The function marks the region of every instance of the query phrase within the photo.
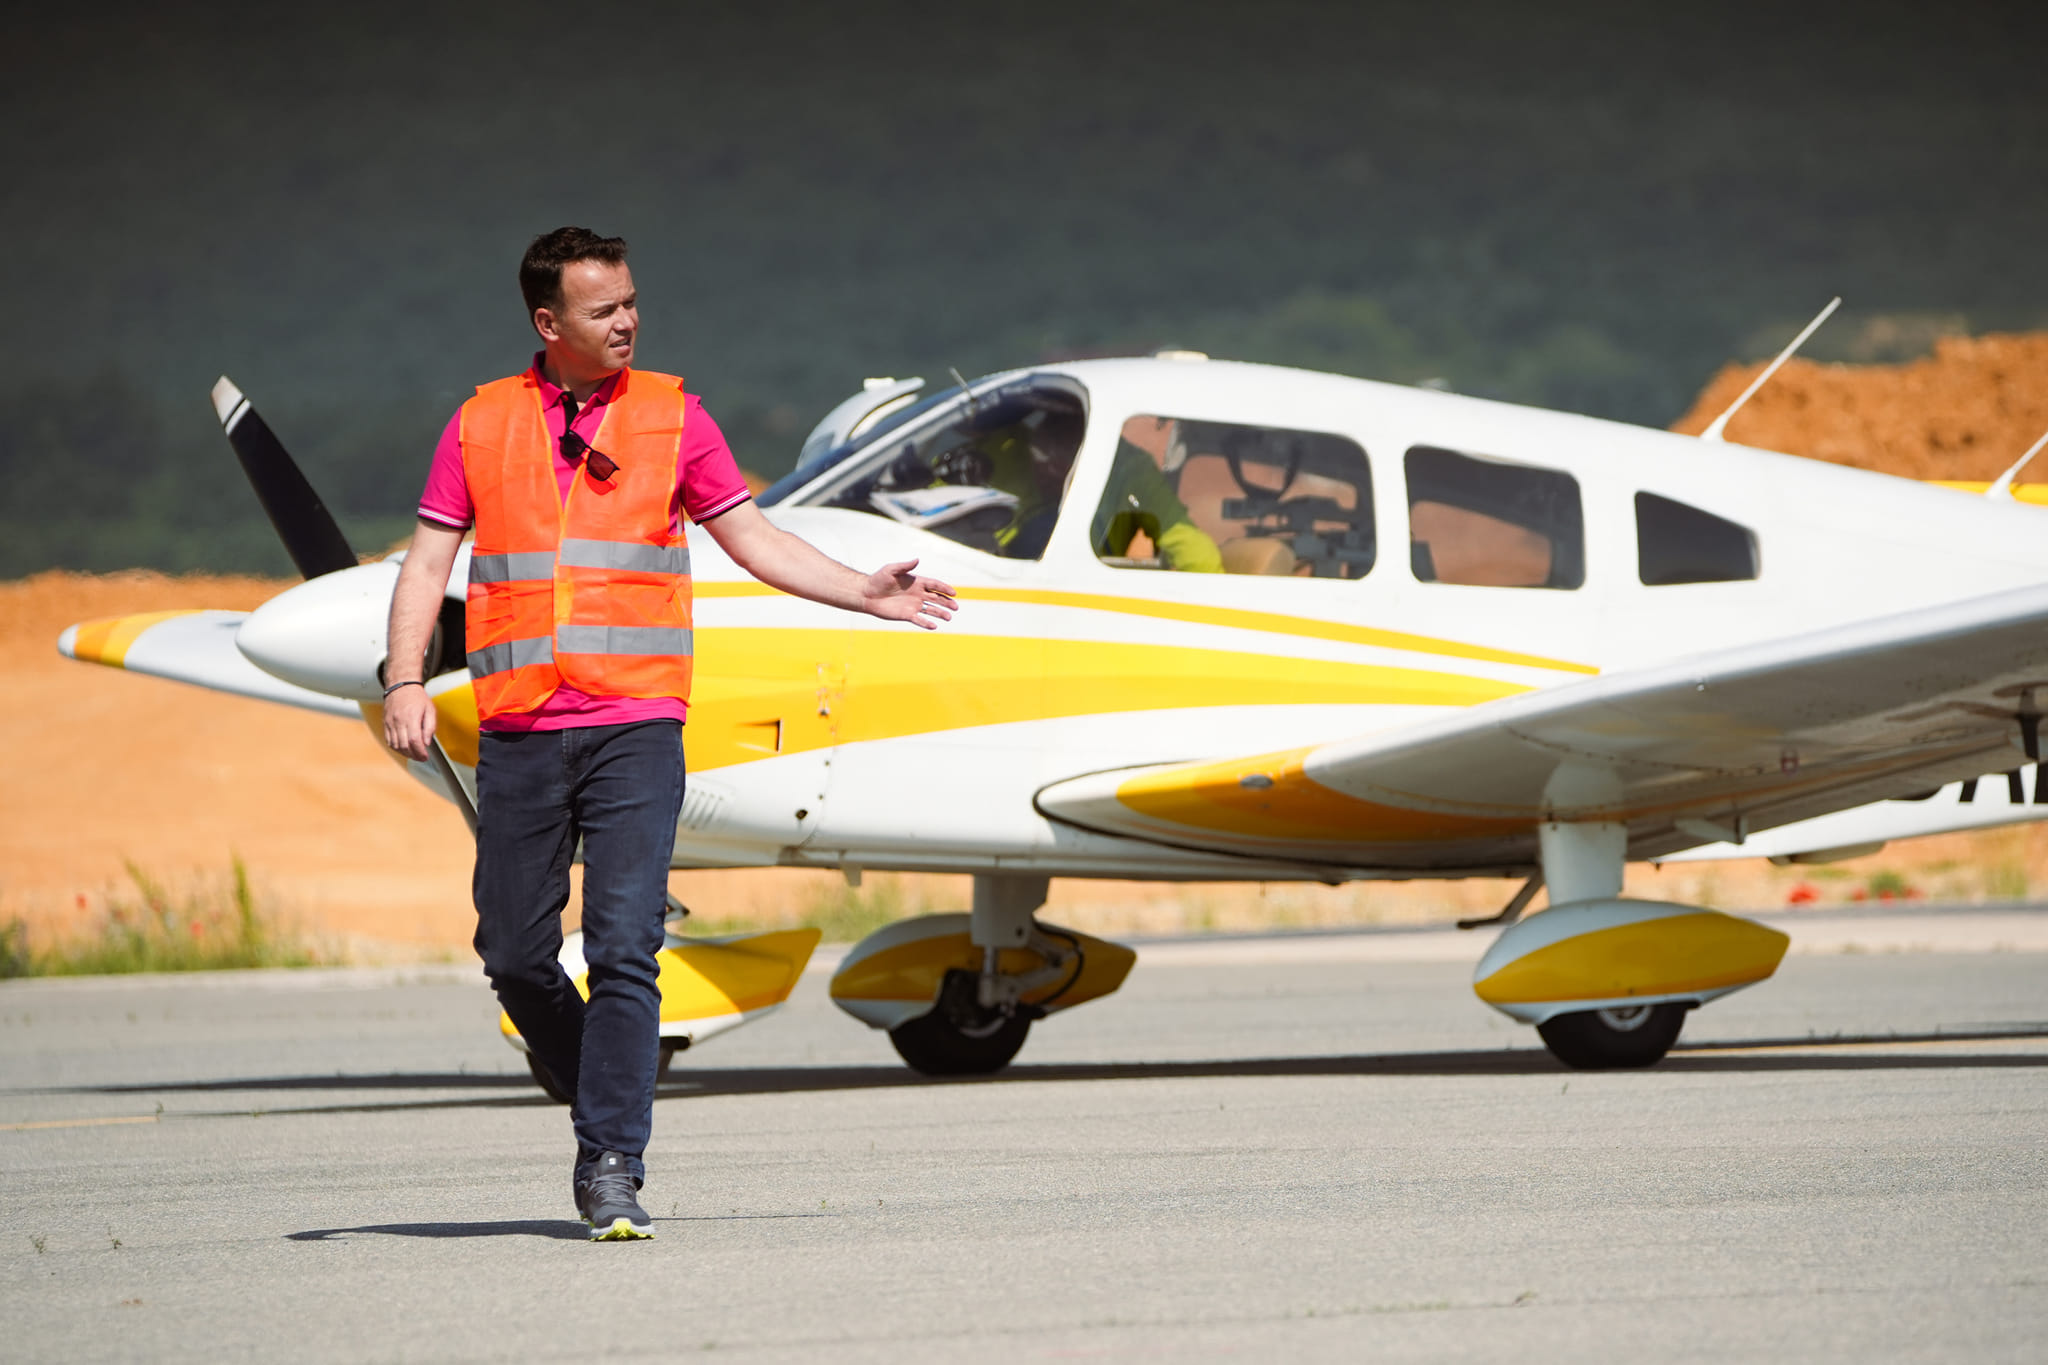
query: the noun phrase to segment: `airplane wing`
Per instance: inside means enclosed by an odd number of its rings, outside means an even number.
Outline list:
[[[1631,859],[1651,858],[2020,764],[2048,695],[2048,584],[1609,675],[1481,704],[1435,722],[1282,752],[1098,773],[1051,784],[1038,795],[1047,817],[1089,830],[1178,846],[1354,868],[1518,872],[1535,864],[1535,825],[1548,819],[1626,822]]]
[[[363,714],[356,703],[286,683],[254,666],[236,647],[236,634],[249,613],[217,610],[198,610],[149,613],[88,621],[67,628],[58,639],[58,650],[68,657],[188,683],[243,696],[359,720]]]

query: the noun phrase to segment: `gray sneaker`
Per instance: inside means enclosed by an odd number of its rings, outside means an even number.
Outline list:
[[[640,1182],[631,1175],[623,1155],[615,1152],[603,1152],[593,1166],[577,1175],[573,1186],[579,1213],[590,1228],[590,1240],[631,1240],[653,1238],[652,1218],[639,1206],[636,1197]]]

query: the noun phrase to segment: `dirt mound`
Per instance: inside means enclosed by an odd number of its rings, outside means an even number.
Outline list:
[[[1846,365],[1790,360],[1730,422],[1726,435],[1731,441],[1916,479],[1988,481],[1997,477],[2048,429],[2048,333],[1941,338],[1928,358],[1895,365]],[[1767,362],[1728,365],[1711,380],[1692,408],[1671,430],[1697,435],[1740,394]],[[2038,463],[2029,481],[2048,476]]]

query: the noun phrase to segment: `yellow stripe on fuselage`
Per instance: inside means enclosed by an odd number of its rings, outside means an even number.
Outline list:
[[[1401,632],[1285,614],[1122,596],[1048,590],[977,587],[961,593],[962,602],[987,601],[1071,608],[1357,644],[1481,661],[1584,674],[1598,674],[1595,666]],[[698,598],[730,598],[778,595],[779,590],[755,582],[696,583],[693,591]]]
[[[1527,691],[1521,684],[1440,671],[1176,646],[953,634],[725,627],[701,630],[697,640],[698,671],[687,734],[690,766],[700,771],[767,757],[764,739],[778,720],[782,753],[1022,721],[1180,708],[1308,704],[1465,706]]]
[[[2024,504],[2048,506],[2048,484],[2029,483],[2012,485],[2009,492],[2013,500]],[[1985,494],[1990,487],[1990,482],[1943,480],[1928,480],[1929,484],[1962,492],[1980,495]]]
[[[1135,642],[843,628],[704,626],[700,621],[694,638],[697,664],[686,742],[691,770],[703,771],[846,743],[892,739],[999,724],[1172,709],[1273,705],[1466,706],[1528,691],[1527,685],[1436,668],[1342,662],[1263,652]],[[1331,641],[1462,660],[1584,674],[1598,671],[1590,666],[1408,634],[1281,614],[1094,594],[978,587],[964,599],[1074,609]],[[474,761],[473,701],[465,688],[437,696],[444,742],[457,761]],[[697,583],[694,594],[703,599],[777,596],[777,590],[756,582]]]

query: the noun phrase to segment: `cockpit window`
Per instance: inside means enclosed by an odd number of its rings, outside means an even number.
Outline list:
[[[868,445],[918,420],[934,410],[958,400],[963,390],[958,386],[954,386],[890,412],[854,439],[806,460],[800,458],[798,466],[765,489],[755,500],[760,506],[774,506],[796,490],[809,484]]]
[[[1373,567],[1375,542],[1369,467],[1364,450],[1344,437],[1296,430],[1142,415],[1125,422],[1108,482],[1092,525],[1092,543],[1099,558],[1116,567],[1356,579]]]
[[[1584,581],[1583,521],[1577,481],[1564,472],[1420,446],[1410,449],[1405,458],[1411,529],[1411,561],[1417,581],[1484,586],[1577,589]]]
[[[1645,491],[1635,495],[1640,582],[1652,586],[1752,580],[1759,576],[1759,558],[1755,536],[1748,528],[1684,503]]]
[[[1052,375],[1028,375],[997,386],[956,390],[894,415],[853,445],[785,478],[763,501],[854,510],[883,516],[991,554],[1014,559],[1039,559],[1055,524],[1076,453],[1085,430],[1085,400],[1078,384]]]

